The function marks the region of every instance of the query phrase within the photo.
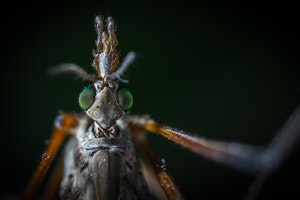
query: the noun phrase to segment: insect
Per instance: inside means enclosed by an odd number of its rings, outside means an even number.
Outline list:
[[[145,199],[160,198],[165,195],[169,199],[184,199],[182,195],[174,181],[167,171],[163,160],[158,159],[146,139],[145,132],[154,132],[194,152],[214,161],[226,164],[240,170],[258,175],[258,179],[253,186],[253,194],[250,198],[254,197],[264,179],[282,163],[299,138],[300,128],[299,122],[300,118],[300,108],[298,107],[288,120],[283,128],[279,130],[274,139],[266,148],[262,149],[251,146],[232,142],[214,141],[195,136],[159,123],[147,116],[127,115],[133,104],[133,97],[129,90],[121,87],[121,83],[127,83],[122,77],[136,56],[133,52],[128,53],[120,65],[117,50],[118,43],[115,31],[115,25],[111,16],[106,19],[98,15],[95,19],[95,27],[97,35],[93,64],[96,74],[92,75],[87,73],[81,68],[74,64],[64,64],[54,70],[59,73],[66,72],[73,73],[92,83],[83,89],[79,96],[79,104],[84,113],[60,113],[55,121],[55,127],[49,144],[32,179],[23,195],[23,199],[32,199],[36,193],[59,149],[64,145],[63,159],[54,170],[55,174],[50,178],[50,186],[45,197],[51,199],[56,197],[57,190],[61,199]],[[147,168],[140,162],[136,152],[136,147],[151,166],[154,174],[157,179],[157,183],[149,181],[147,177]],[[158,183],[165,193],[151,190]]]

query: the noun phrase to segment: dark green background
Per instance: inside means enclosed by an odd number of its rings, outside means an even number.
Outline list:
[[[105,16],[112,15],[117,23],[120,55],[122,59],[128,51],[136,51],[138,58],[126,74],[130,82],[128,86],[134,95],[133,114],[150,114],[154,119],[171,126],[210,138],[260,145],[266,144],[280,127],[299,102],[299,33],[297,29],[299,22],[293,5],[267,3],[263,5],[250,0],[243,4],[234,2],[226,3],[219,1],[194,4],[186,1],[179,3],[125,3],[102,1],[101,0],[81,4],[72,2],[57,3],[52,1],[37,4],[19,3],[2,7],[1,18],[1,82],[2,122],[1,141],[1,198],[7,195],[16,195],[24,188],[37,164],[52,130],[52,124],[58,110],[71,111],[79,111],[77,100],[78,94],[87,83],[68,75],[54,77],[47,75],[47,70],[53,66],[67,62],[73,62],[92,72],[91,66],[95,35],[93,24],[94,16],[100,13]],[[168,169],[188,199],[213,199],[223,197],[230,199],[241,199],[246,192],[254,177],[204,159],[157,136],[151,136],[150,139],[161,158],[165,158]],[[284,166],[267,181],[260,194],[260,198],[296,195],[300,196],[299,149]]]

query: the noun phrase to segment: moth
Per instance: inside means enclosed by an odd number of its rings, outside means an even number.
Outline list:
[[[44,198],[52,199],[57,197],[56,192],[60,199],[153,199],[157,198],[180,199],[184,198],[175,182],[166,170],[165,163],[156,156],[147,140],[145,132],[152,132],[160,135],[195,153],[214,161],[222,163],[243,171],[257,175],[257,180],[253,185],[252,193],[248,198],[253,198],[259,190],[259,186],[270,173],[277,169],[287,156],[299,138],[300,128],[300,107],[298,107],[285,124],[278,132],[271,143],[264,148],[258,148],[253,146],[232,142],[215,141],[194,136],[190,134],[162,124],[146,116],[137,116],[127,114],[133,104],[133,96],[129,90],[120,86],[120,83],[127,83],[122,77],[137,55],[130,51],[120,64],[117,49],[118,42],[114,20],[110,17],[104,18],[96,15],[95,22],[95,29],[97,34],[96,49],[93,54],[94,58],[92,64],[96,74],[89,74],[75,64],[63,64],[54,70],[59,73],[73,73],[92,83],[85,87],[79,95],[79,105],[83,111],[82,113],[60,113],[54,123],[55,127],[51,139],[31,180],[22,197],[24,199],[32,199],[36,194],[56,154],[63,147],[61,164],[55,170],[50,179],[50,184]],[[141,163],[136,151],[140,152],[147,164]],[[154,189],[159,184],[163,192]],[[155,177],[154,182],[150,177]]]

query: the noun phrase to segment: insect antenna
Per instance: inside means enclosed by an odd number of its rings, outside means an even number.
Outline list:
[[[115,78],[122,82],[127,83],[130,81],[126,80],[125,80],[121,78],[121,75],[123,75],[131,64],[132,64],[136,57],[136,53],[134,52],[129,52],[123,60],[123,61],[116,71],[112,74],[107,77],[110,77],[111,79],[115,79]]]
[[[76,75],[84,80],[92,81],[94,82],[102,79],[100,78],[102,77],[97,77],[96,75],[92,74],[88,74],[87,72],[77,65],[72,63],[65,63],[67,64],[62,64],[49,70],[49,74],[54,75],[65,73],[71,73]]]

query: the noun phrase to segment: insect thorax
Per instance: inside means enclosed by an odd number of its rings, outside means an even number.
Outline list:
[[[105,137],[93,138],[85,137],[81,138],[71,137],[65,147],[64,154],[64,171],[63,178],[60,189],[60,195],[62,199],[149,199],[150,197],[148,188],[142,175],[141,171],[135,152],[133,145],[129,137],[130,136],[127,128],[123,126],[120,126],[121,120],[117,127],[119,132],[118,137]],[[92,136],[93,125],[91,125],[85,133],[78,133],[78,135],[87,135]]]

